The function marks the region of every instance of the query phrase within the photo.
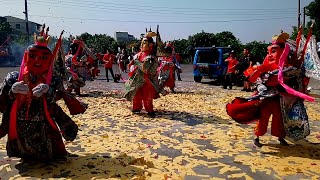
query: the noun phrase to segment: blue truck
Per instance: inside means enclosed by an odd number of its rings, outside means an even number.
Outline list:
[[[204,78],[216,80],[221,81],[223,78],[224,73],[227,67],[227,65],[224,61],[232,50],[231,47],[196,47],[195,49],[195,53],[193,63],[193,67],[194,81],[197,82],[201,82],[202,78]]]

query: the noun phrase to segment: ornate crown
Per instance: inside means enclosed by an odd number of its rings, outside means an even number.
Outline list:
[[[276,43],[287,43],[285,42],[289,39],[290,35],[289,34],[282,31],[281,30],[281,34],[280,35],[276,35],[272,37],[272,41]]]
[[[49,29],[49,28],[48,26],[45,32],[45,24],[43,24],[42,29],[39,36],[36,35],[36,33],[34,33],[34,38],[35,44],[40,46],[44,46],[46,47],[49,43],[51,39],[52,38],[48,35]]]
[[[151,38],[157,36],[157,33],[152,31],[151,28],[151,26],[148,32],[146,28],[146,31],[145,38]]]

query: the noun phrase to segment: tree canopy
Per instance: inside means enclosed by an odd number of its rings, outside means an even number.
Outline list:
[[[13,30],[10,26],[9,23],[5,22],[7,21],[0,20],[0,45],[4,43],[7,39],[13,32]]]
[[[320,12],[320,0],[314,0],[307,6],[306,7],[306,15],[310,17],[310,19],[315,21],[316,23],[314,24],[313,31],[313,35],[315,35],[317,39],[317,41],[320,41]],[[293,31],[291,37],[292,39],[296,39],[298,33],[298,29],[297,26],[293,26]],[[310,21],[306,23],[306,25],[303,30],[305,36],[306,36],[310,27],[312,23],[311,21]]]

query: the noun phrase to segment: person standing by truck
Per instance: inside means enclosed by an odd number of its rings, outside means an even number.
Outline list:
[[[235,76],[236,70],[236,68],[239,62],[237,61],[234,50],[233,49],[230,53],[229,57],[224,61],[227,63],[228,63],[227,70],[225,77],[225,80],[223,84],[223,88],[225,89],[229,86],[230,91],[231,90],[233,85],[233,81]]]
[[[243,55],[239,62],[239,66],[238,67],[239,73],[241,73],[243,77],[244,77],[243,72],[256,63],[253,59],[248,48],[244,48],[243,53]],[[244,78],[244,88],[241,91],[251,92],[251,83],[246,79],[248,78]]]

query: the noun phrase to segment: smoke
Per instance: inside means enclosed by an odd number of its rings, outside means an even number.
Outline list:
[[[10,43],[11,52],[10,55],[14,57],[14,62],[9,63],[12,65],[19,66],[20,66],[23,58],[24,52],[28,47],[29,45],[34,44],[33,39],[32,41],[30,37],[30,39],[27,43],[23,43],[26,45],[22,45],[16,42],[12,41]],[[52,52],[55,46],[56,41],[57,43],[57,39],[53,38],[53,40],[49,43],[48,48],[52,50]],[[69,42],[65,41],[63,41],[63,47],[64,53],[68,52],[69,46]]]
[[[14,56],[14,61],[16,65],[16,66],[20,66],[20,64],[21,64],[25,49],[29,46],[23,46],[17,43],[13,42],[11,42],[10,45],[12,52],[12,56]]]

